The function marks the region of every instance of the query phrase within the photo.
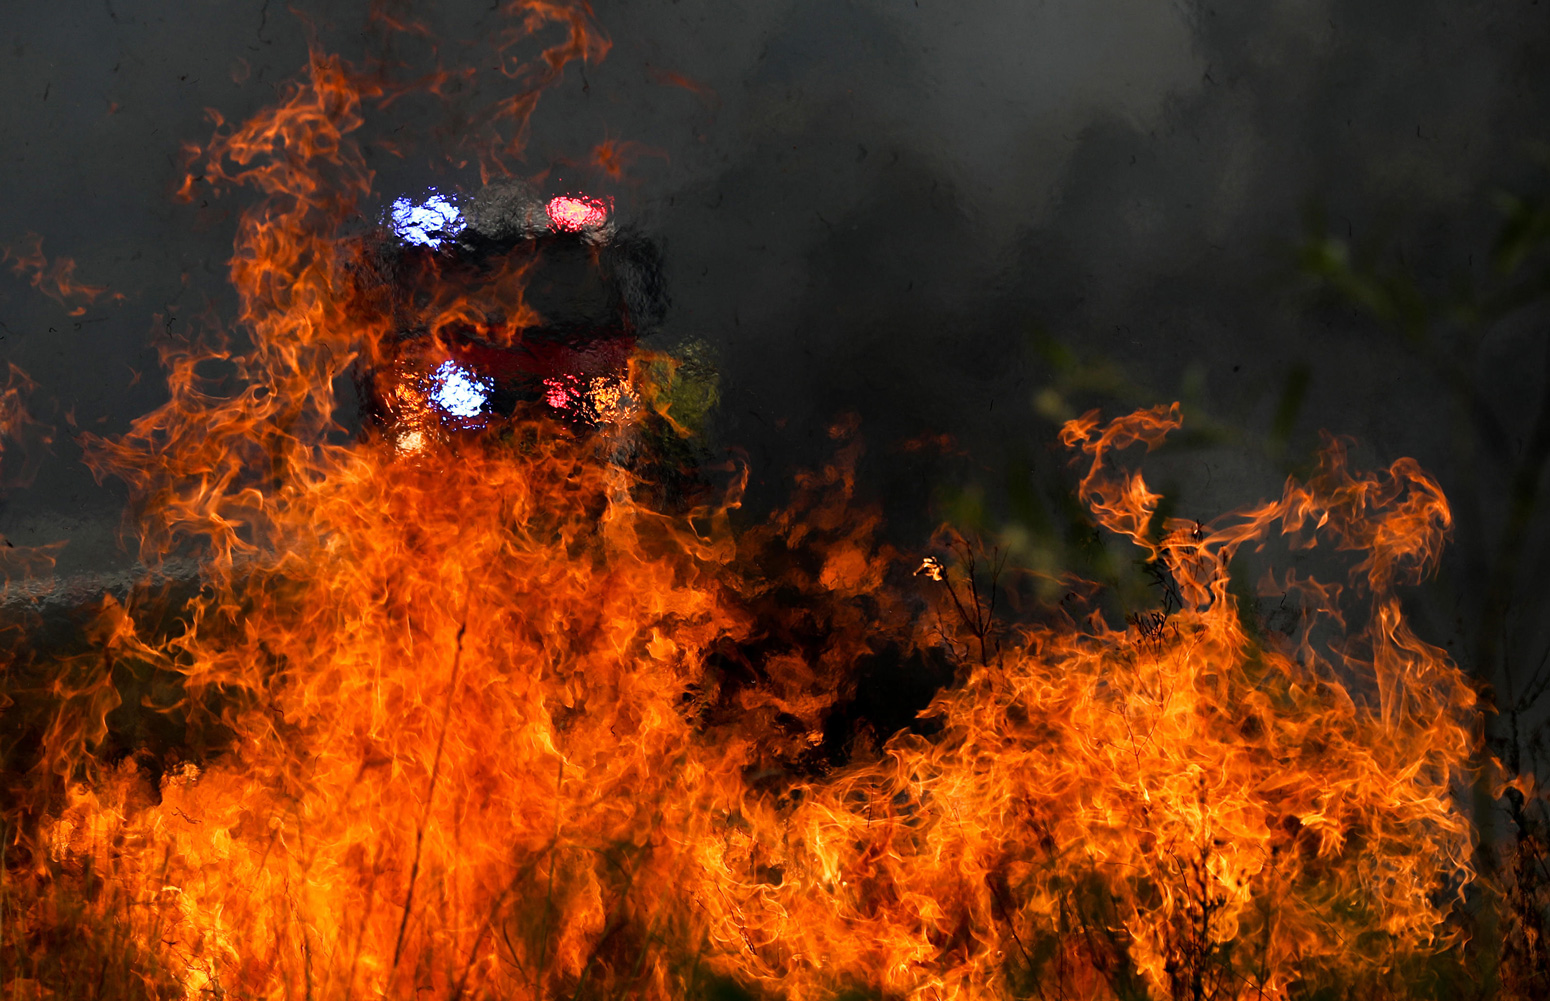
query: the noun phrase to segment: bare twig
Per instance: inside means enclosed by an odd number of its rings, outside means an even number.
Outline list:
[[[422,816],[417,827],[415,849],[401,921],[397,936],[391,969],[397,970],[411,913],[413,896],[421,861],[425,829],[428,824],[454,698],[458,684],[471,595],[471,589],[467,596],[461,622],[456,637],[456,645],[444,709]]]
[[[997,548],[993,548],[989,601],[982,600],[977,579],[977,563],[973,546],[960,538],[954,548],[960,552],[966,580],[965,594],[961,596],[949,575],[932,559],[923,564],[922,570],[929,570],[931,578],[942,582],[956,611],[977,642],[982,666],[989,666],[989,650],[999,588],[999,578],[1005,567],[1006,555]]]

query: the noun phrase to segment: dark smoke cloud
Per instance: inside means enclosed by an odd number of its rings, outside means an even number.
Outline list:
[[[1304,310],[1288,261],[1310,205],[1357,237],[1388,218],[1411,263],[1428,275],[1466,268],[1491,231],[1490,190],[1527,183],[1550,101],[1545,9],[1531,0],[1260,0],[1203,4],[1149,0],[852,0],[734,3],[717,0],[598,0],[596,14],[615,45],[604,64],[569,72],[534,119],[533,169],[560,162],[562,176],[590,177],[578,163],[605,137],[639,144],[618,194],[621,210],[664,247],[676,303],[663,339],[701,338],[713,346],[725,379],[720,441],[746,447],[769,499],[792,467],[822,460],[834,417],[857,412],[876,456],[873,482],[911,532],[930,523],[927,501],[944,468],[890,449],[909,437],[948,431],[973,456],[965,471],[994,481],[1005,464],[1043,455],[1052,431],[1030,404],[1048,374],[1029,344],[1034,331],[1117,362],[1163,399],[1189,384],[1212,409],[1249,425],[1266,423],[1289,366],[1307,364],[1311,376],[1300,436],[1321,425],[1358,435],[1377,459],[1412,453],[1448,478],[1450,427],[1431,377],[1394,344],[1348,316]],[[0,347],[86,428],[115,430],[159,399],[148,335],[153,313],[187,325],[205,304],[230,308],[223,275],[232,205],[173,206],[179,143],[207,137],[206,106],[236,120],[264,105],[304,61],[304,29],[280,4],[258,1],[33,5],[9,15],[0,38],[5,154],[0,243],[39,232],[46,252],[75,257],[82,276],[128,296],[74,319],[9,275],[0,281]],[[65,447],[31,490],[0,509],[0,530],[24,543],[70,535],[75,567],[112,563],[118,494],[92,484]],[[1178,473],[1204,513],[1278,489],[1265,461],[1227,450]],[[449,63],[489,26],[487,4],[441,4],[422,12],[445,38]],[[359,56],[364,4],[310,5],[326,44]],[[422,161],[378,158],[382,194],[439,180]],[[1512,355],[1494,361],[1503,408],[1535,405]],[[431,146],[447,123],[423,116],[408,123]]]

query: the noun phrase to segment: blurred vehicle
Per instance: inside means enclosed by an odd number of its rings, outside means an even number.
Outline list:
[[[380,233],[363,254],[361,300],[381,335],[368,349],[358,376],[367,422],[407,452],[526,415],[542,414],[581,432],[623,422],[639,407],[629,383],[629,364],[639,339],[660,327],[668,306],[659,251],[651,241],[616,226],[611,199],[565,193],[541,198],[525,185],[495,185],[466,200],[433,191],[418,199],[396,199]]]

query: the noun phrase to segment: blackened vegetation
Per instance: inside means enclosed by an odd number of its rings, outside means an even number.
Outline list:
[[[1179,585],[1168,560],[1166,551],[1155,559],[1144,564],[1143,571],[1147,577],[1149,584],[1159,592],[1162,604],[1161,611],[1164,616],[1170,615],[1183,607],[1183,600]],[[1202,536],[1197,523],[1197,540]]]
[[[1170,637],[1177,637],[1177,625],[1172,620],[1173,615],[1183,607],[1183,598],[1176,578],[1168,561],[1168,553],[1164,549],[1153,559],[1141,564],[1142,571],[1147,579],[1147,583],[1159,596],[1160,606],[1149,610],[1126,613],[1125,623],[1136,630],[1144,644],[1159,645]],[[1197,525],[1197,536],[1201,533]]]
[[[1508,788],[1504,797],[1513,826],[1513,840],[1510,846],[1499,849],[1494,862],[1502,876],[1503,891],[1501,903],[1508,933],[1502,943],[1502,979],[1522,996],[1550,996],[1550,943],[1546,939],[1550,910],[1550,813],[1542,796],[1530,799],[1515,788]]]
[[[1144,612],[1130,613],[1127,617],[1127,623],[1136,629],[1143,640],[1154,643],[1160,643],[1168,633],[1171,625],[1169,612],[1162,610],[1153,610]]]
[[[904,586],[852,593],[833,590],[822,583],[826,541],[820,535],[793,547],[776,533],[751,533],[724,587],[723,597],[748,624],[744,637],[724,637],[708,657],[705,686],[687,699],[697,723],[708,734],[724,728],[755,740],[758,751],[748,777],[753,787],[779,792],[790,781],[815,776],[874,754],[891,737],[902,730],[927,735],[940,729],[940,720],[920,716],[937,693],[955,678],[958,662],[944,646],[912,643],[901,623],[926,612],[926,602]]]
[[[996,547],[990,553],[989,580],[981,588],[979,562],[976,557],[976,546],[959,536],[954,536],[947,545],[960,559],[962,582],[956,584],[949,572],[940,576],[952,607],[976,642],[981,666],[990,666],[992,648],[999,657],[1000,645],[996,638],[996,610],[1001,577],[1006,565],[1006,556]]]

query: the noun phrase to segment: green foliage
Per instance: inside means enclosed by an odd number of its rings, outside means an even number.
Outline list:
[[[992,540],[1009,559],[1013,575],[1032,582],[1033,593],[1043,601],[1058,601],[1074,579],[1102,584],[1105,610],[1117,622],[1132,612],[1162,604],[1157,571],[1138,560],[1134,547],[1094,530],[1088,512],[1074,495],[1074,478],[1066,469],[1064,451],[1053,450],[1051,462],[1020,441],[1010,441],[1000,484],[973,483],[940,492],[940,509],[945,520],[967,536]],[[1203,366],[1187,365],[1177,386],[1168,391],[1144,384],[1113,359],[1080,351],[1041,331],[1029,338],[1029,348],[1047,379],[1031,396],[1032,409],[1042,425],[1034,437],[1052,440],[1061,425],[1095,407],[1112,414],[1178,399],[1185,414],[1185,424],[1158,451],[1167,456],[1227,448],[1261,457],[1292,473],[1305,466],[1308,456],[1291,445],[1313,377],[1308,365],[1294,366],[1282,383],[1271,431],[1257,434],[1216,413],[1208,404]],[[1155,537],[1166,519],[1179,514],[1179,484],[1149,481],[1150,488],[1162,493],[1151,528]]]
[[[1550,197],[1542,196],[1524,197],[1503,192],[1498,195],[1497,204],[1504,217],[1504,222],[1494,249],[1493,258],[1498,274],[1505,278],[1512,278],[1524,264],[1537,256],[1539,252],[1550,240]]]
[[[689,340],[677,346],[670,354],[648,362],[648,376],[654,408],[668,417],[681,432],[696,436],[704,433],[712,414],[720,399],[720,379],[709,345],[699,340]]]

